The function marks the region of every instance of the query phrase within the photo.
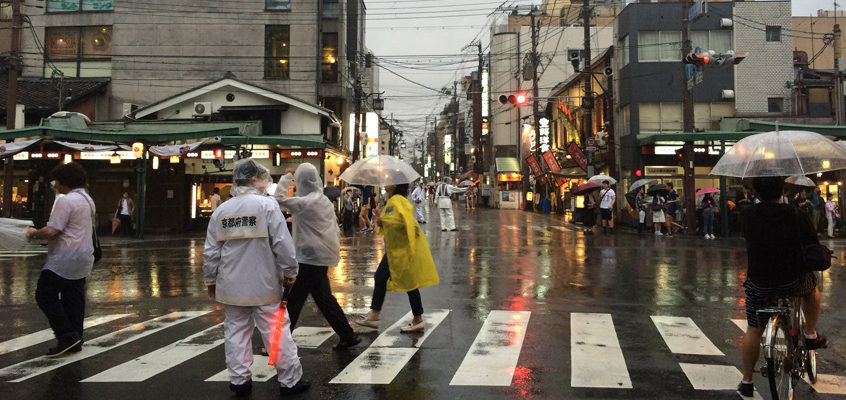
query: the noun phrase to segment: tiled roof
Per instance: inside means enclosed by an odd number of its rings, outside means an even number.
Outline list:
[[[18,82],[18,104],[24,104],[27,109],[47,110],[58,109],[58,98],[59,80],[53,79],[26,77],[19,77]],[[109,84],[110,78],[65,78],[63,83],[65,96],[65,107],[104,89]],[[0,110],[5,113],[8,89],[8,74],[1,74],[0,79]]]

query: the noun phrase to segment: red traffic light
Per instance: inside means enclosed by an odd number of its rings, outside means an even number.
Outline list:
[[[705,65],[709,64],[711,58],[709,52],[702,52],[698,53],[691,53],[684,57],[682,61],[686,64],[692,64]]]
[[[224,150],[222,149],[215,149],[214,152],[214,157],[217,159],[223,159],[224,157]]]
[[[635,175],[638,177],[641,177],[642,175],[642,170],[639,169],[635,171]]]
[[[527,104],[529,98],[526,93],[522,92],[516,94],[508,95],[501,95],[499,98],[500,103],[503,104],[510,103],[514,105],[521,106]]]
[[[518,94],[515,96],[515,104],[521,105],[526,103],[527,99],[526,95],[522,94]]]

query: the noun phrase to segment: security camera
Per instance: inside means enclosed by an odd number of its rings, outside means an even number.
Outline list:
[[[612,76],[613,74],[613,69],[609,66],[610,67],[605,67],[603,70],[603,74],[606,76]]]

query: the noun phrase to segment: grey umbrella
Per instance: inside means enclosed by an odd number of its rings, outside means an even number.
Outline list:
[[[638,189],[647,185],[657,184],[657,180],[649,178],[644,178],[636,181],[631,185],[628,191],[628,193],[630,193],[634,192]]]

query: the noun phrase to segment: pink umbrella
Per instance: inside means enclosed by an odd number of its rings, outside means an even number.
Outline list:
[[[582,184],[577,187],[573,194],[577,195],[585,193],[589,191],[600,187],[599,185],[593,182],[587,182]]]
[[[710,193],[717,193],[721,191],[717,188],[702,188],[696,192],[696,195],[702,195]]]

